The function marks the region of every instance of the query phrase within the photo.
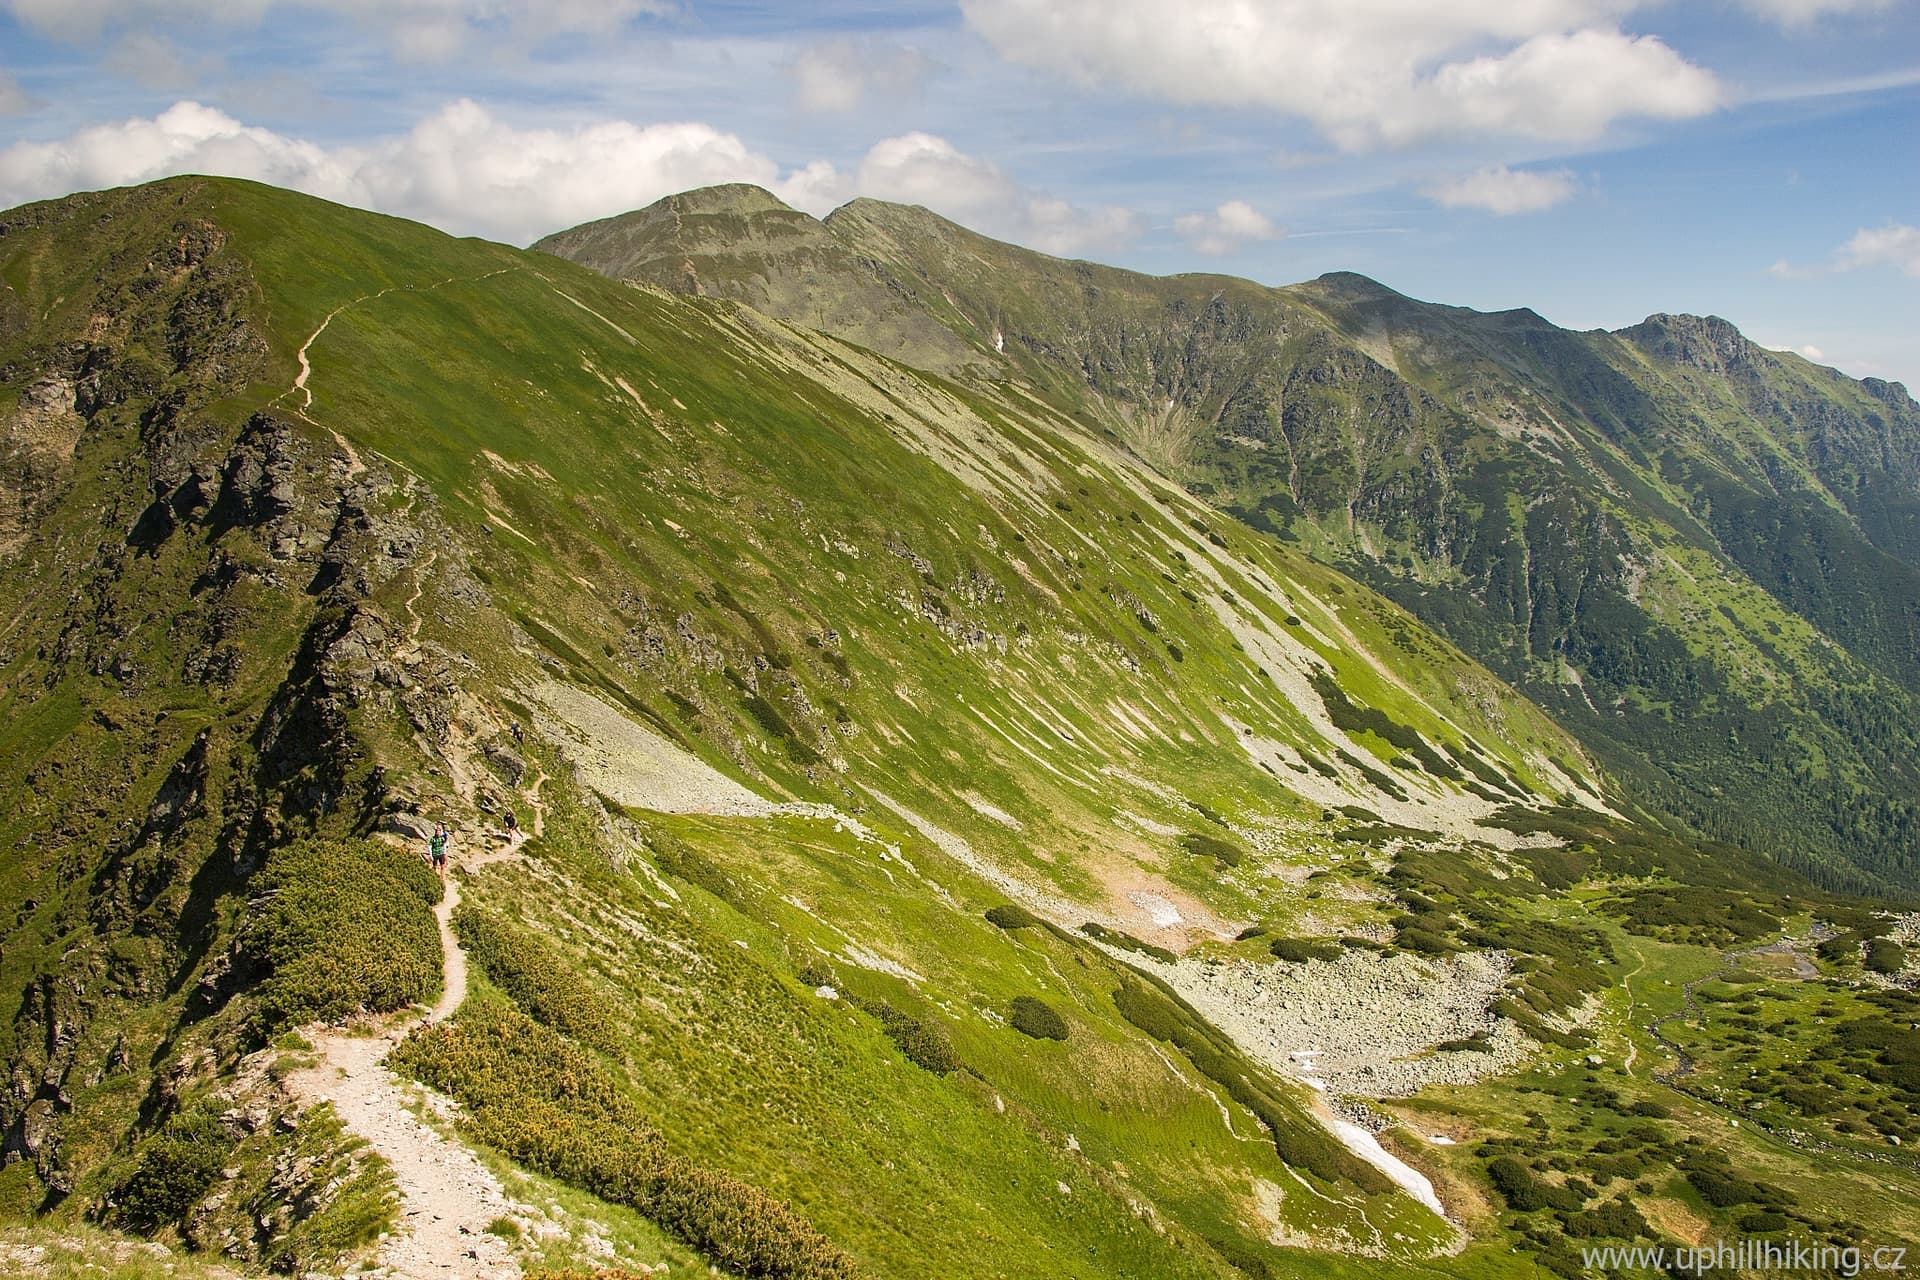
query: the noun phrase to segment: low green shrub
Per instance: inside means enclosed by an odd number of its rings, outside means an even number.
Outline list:
[[[211,1109],[198,1106],[178,1112],[158,1132],[141,1144],[130,1171],[103,1199],[101,1218],[112,1224],[147,1235],[180,1223],[215,1183],[237,1141]]]
[[[454,914],[452,924],[469,959],[523,1011],[544,1025],[591,1046],[611,1052],[617,1050],[617,1014],[596,988],[536,935],[491,912],[463,903]]]
[[[440,900],[443,885],[421,858],[378,841],[305,839],[272,852],[258,878],[234,947],[241,967],[264,975],[254,988],[254,1034],[263,1042],[287,1027],[318,1020],[332,1022],[360,1012],[385,1012],[434,998],[443,980],[439,935],[432,909]]]
[[[1889,976],[1900,973],[1906,962],[1907,956],[1905,948],[1887,938],[1873,938],[1867,944],[1864,959],[1866,967],[1872,972]]]
[[[1722,1170],[1697,1166],[1686,1172],[1688,1181],[1709,1205],[1724,1208],[1761,1201],[1763,1197],[1760,1187],[1753,1182],[1733,1176]]]
[[[1069,1034],[1068,1026],[1058,1012],[1039,999],[1029,996],[1018,996],[1012,1001],[1009,1020],[1015,1029],[1032,1038],[1065,1041]]]
[[[1293,963],[1303,963],[1310,960],[1332,961],[1340,958],[1341,950],[1339,944],[1323,939],[1297,938],[1275,938],[1270,944],[1270,952],[1277,959]]]
[[[902,1011],[884,1001],[852,1000],[857,1006],[876,1017],[885,1033],[910,1062],[936,1075],[951,1074],[963,1065],[945,1029],[933,1020]]]
[[[1569,1214],[1563,1219],[1562,1228],[1568,1236],[1576,1238],[1606,1237],[1627,1240],[1655,1237],[1644,1217],[1630,1201],[1616,1198],[1589,1210]]]
[[[998,928],[1008,931],[1025,928],[1036,927],[1042,923],[1030,910],[1016,904],[1004,904],[989,909],[984,913],[987,920]]]
[[[1570,1213],[1577,1212],[1581,1206],[1581,1199],[1568,1189],[1556,1186],[1539,1178],[1524,1163],[1512,1156],[1500,1156],[1490,1162],[1487,1169],[1489,1180],[1510,1209],[1524,1213],[1546,1208],[1559,1209]]]
[[[1445,1041],[1435,1046],[1435,1051],[1443,1053],[1456,1052],[1491,1052],[1491,1041],[1484,1032],[1473,1036]]]
[[[392,1055],[394,1065],[464,1104],[471,1135],[518,1163],[607,1200],[632,1207],[727,1270],[741,1275],[796,1280],[853,1280],[859,1274],[853,1260],[781,1201],[725,1173],[670,1155],[664,1140],[598,1059],[559,1034],[520,1013],[490,1003],[469,1003],[456,1021],[416,1030]]]
[[[1178,958],[1172,951],[1144,941],[1124,932],[1107,928],[1095,922],[1087,922],[1081,926],[1081,932],[1087,936],[1121,949],[1149,956],[1164,963],[1174,963]]]
[[[1247,859],[1247,851],[1236,843],[1205,833],[1191,832],[1181,836],[1180,845],[1195,856],[1213,858],[1221,867],[1231,869],[1239,866]]]

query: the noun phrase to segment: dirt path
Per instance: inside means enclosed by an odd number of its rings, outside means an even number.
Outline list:
[[[290,387],[281,399],[300,394],[301,402],[296,412],[305,419],[313,404],[313,394],[308,386],[313,370],[310,355],[311,348],[340,313],[359,304],[377,299],[395,291],[430,292],[449,284],[464,281],[478,281],[525,268],[515,266],[467,277],[449,277],[420,288],[413,284],[395,285],[349,299],[327,313],[313,332],[309,334],[296,353],[298,370]]]
[[[318,1065],[288,1077],[287,1088],[309,1106],[330,1100],[346,1129],[365,1141],[392,1165],[401,1196],[400,1228],[377,1249],[377,1270],[365,1274],[412,1280],[512,1280],[522,1273],[508,1242],[487,1232],[489,1223],[524,1209],[508,1199],[494,1175],[468,1150],[416,1118],[409,1106],[410,1091],[384,1066],[388,1052],[414,1025],[439,1023],[452,1015],[464,1000],[468,986],[467,963],[449,924],[460,899],[459,882],[450,876],[443,901],[436,909],[445,977],[442,996],[423,1017],[374,1037],[333,1030],[309,1034],[320,1058]],[[466,862],[471,869],[519,856],[519,839]]]

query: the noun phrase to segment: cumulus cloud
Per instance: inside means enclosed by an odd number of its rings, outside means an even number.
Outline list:
[[[1624,118],[1680,119],[1712,112],[1725,98],[1718,79],[1653,36],[1631,36],[1617,26],[1633,0],[1468,0],[1440,5],[1427,0],[1272,0],[1258,5],[1242,0],[961,0],[968,23],[1009,59],[1092,86],[1114,87],[1177,103],[1270,109],[1309,120],[1338,145],[1349,150],[1399,146],[1461,134],[1504,134],[1573,142],[1593,140]]]
[[[203,172],[251,178],[363,204],[366,194],[355,185],[354,163],[313,144],[291,139],[265,129],[246,127],[220,111],[183,101],[154,117],[91,127],[54,142],[21,142],[0,151],[0,204],[8,205],[82,189],[132,184],[178,173]]]
[[[245,26],[260,23],[272,10],[312,9],[384,31],[398,53],[413,58],[440,59],[460,51],[474,36],[493,31],[524,39],[556,34],[600,33],[614,30],[639,16],[669,12],[671,0],[4,0],[16,20],[55,38],[78,42],[96,40],[109,28],[216,23]]]
[[[1139,234],[1138,218],[1130,211],[1115,207],[1085,208],[1024,187],[993,163],[961,151],[946,139],[922,132],[913,132],[877,142],[861,161],[854,183],[860,195],[925,206],[970,227],[1054,254],[1066,255],[1096,249],[1109,250],[1124,246]]]
[[[412,217],[447,228],[522,241],[580,221],[636,208],[680,189],[729,181],[776,184],[779,167],[735,136],[696,122],[643,125],[615,121],[570,130],[516,129],[474,102],[462,100],[437,112],[404,136],[363,147],[329,148],[242,123],[216,109],[184,101],[153,117],[88,128],[60,141],[19,143],[0,152],[0,205],[90,188],[131,184],[179,173],[205,173],[254,179],[349,203]]]
[[[1188,214],[1175,219],[1174,228],[1196,252],[1212,256],[1222,256],[1236,252],[1249,242],[1275,239],[1285,234],[1284,230],[1244,200],[1231,200],[1208,212]]]
[[[1892,267],[1911,277],[1920,279],[1920,227],[1891,223],[1881,228],[1862,228],[1839,249],[1835,265],[1840,271],[1876,267]]]
[[[1578,192],[1580,186],[1571,171],[1564,169],[1548,172],[1513,170],[1503,166],[1489,166],[1471,173],[1439,179],[1423,189],[1423,195],[1446,207],[1479,209],[1501,217],[1540,212],[1565,202]]]
[[[820,159],[783,174],[780,165],[736,136],[700,122],[640,124],[616,120],[565,130],[517,128],[471,100],[446,105],[404,135],[360,146],[327,147],[244,123],[215,108],[182,101],[155,117],[89,127],[57,142],[19,142],[0,151],[0,207],[85,189],[134,184],[176,174],[199,173],[248,178],[427,222],[442,228],[523,243],[557,229],[640,207],[678,191],[730,181],[763,185],[796,206],[819,214],[857,194],[926,205],[969,226],[1055,253],[1119,246],[1137,234],[1136,218],[1125,209],[1084,208],[1024,187],[996,166],[929,134],[909,134],[875,143],[851,175]]]
[[[843,113],[854,111],[871,98],[898,99],[914,95],[934,65],[921,51],[882,39],[840,36],[813,42],[800,52],[790,66],[795,104],[807,111]]]
[[[1880,228],[1862,228],[1836,250],[1825,265],[1797,264],[1785,258],[1778,259],[1768,267],[1770,274],[1783,279],[1808,279],[1836,272],[1889,268],[1920,280],[1920,227],[1890,222]]]

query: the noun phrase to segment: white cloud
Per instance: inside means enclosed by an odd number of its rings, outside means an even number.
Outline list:
[[[1835,265],[1838,270],[1852,270],[1889,265],[1909,276],[1920,280],[1920,227],[1890,223],[1882,228],[1862,228],[1839,250]]]
[[[1687,118],[1713,111],[1725,98],[1720,82],[1655,37],[1626,35],[1616,22],[1635,6],[1632,0],[1365,0],[996,0],[961,0],[968,22],[1009,59],[1095,87],[1116,88],[1178,103],[1265,108],[1304,118],[1347,150],[1402,146],[1438,137],[1486,132],[1574,142],[1594,140],[1625,117]]]
[[[790,66],[795,104],[808,111],[844,113],[854,111],[871,97],[901,99],[916,93],[934,64],[918,50],[884,40],[843,36],[815,41],[800,52]]]
[[[1565,202],[1578,192],[1579,184],[1571,171],[1564,169],[1548,172],[1513,170],[1503,166],[1490,166],[1468,174],[1440,179],[1423,188],[1423,194],[1445,207],[1478,209],[1500,216],[1540,212]]]
[[[588,220],[635,209],[680,190],[728,182],[761,184],[798,207],[821,213],[857,194],[926,205],[971,227],[1055,253],[1121,246],[1137,234],[1137,220],[1126,209],[1086,209],[1024,187],[996,166],[927,133],[906,134],[874,144],[852,176],[819,159],[789,173],[735,135],[696,121],[642,125],[616,120],[566,130],[517,128],[468,99],[446,106],[404,135],[361,146],[329,148],[244,123],[217,109],[182,101],[155,117],[94,126],[54,142],[21,142],[0,151],[0,207],[80,190],[134,184],[176,174],[199,173],[248,178],[419,220],[456,232],[486,235],[518,243]]]
[[[397,52],[410,58],[443,59],[461,50],[473,37],[489,32],[507,34],[520,41],[558,34],[596,34],[615,30],[639,16],[672,11],[671,0],[5,0],[5,5],[20,22],[55,38],[78,42],[97,40],[108,28],[205,25],[250,26],[261,22],[271,10],[296,8],[319,11],[384,31]]]
[[[80,189],[131,184],[179,173],[202,172],[252,178],[356,203],[367,203],[366,194],[355,185],[354,164],[317,146],[258,128],[248,128],[217,110],[182,101],[154,118],[90,127],[55,142],[21,142],[0,151],[0,203],[8,205]]]
[[[1827,16],[1878,11],[1891,7],[1892,0],[1740,0],[1741,6],[1759,16],[1785,26],[1793,27],[1806,25]]]
[[[1244,200],[1230,200],[1211,212],[1187,214],[1175,219],[1174,228],[1196,252],[1212,256],[1221,256],[1236,252],[1249,242],[1274,239],[1283,236],[1285,231]]]
[[[1890,222],[1880,228],[1862,228],[1836,250],[1829,262],[1824,265],[1801,265],[1784,258],[1777,259],[1768,268],[1770,274],[1783,279],[1806,279],[1832,273],[1878,268],[1891,268],[1915,279],[1920,279],[1920,227]]]
[[[520,242],[584,220],[626,211],[685,188],[731,181],[777,184],[779,167],[733,135],[696,122],[641,125],[615,121],[570,130],[518,129],[499,120],[478,104],[463,100],[438,111],[404,136],[364,147],[327,148],[242,123],[217,110],[185,101],[154,117],[89,128],[58,142],[17,144],[0,152],[0,205],[90,188],[131,184],[179,173],[204,173],[250,178],[429,222],[451,230],[486,234]]]
[[[989,161],[962,152],[944,138],[915,131],[876,143],[862,160],[854,184],[860,194],[903,203],[923,205],[969,227],[1051,253],[1063,255],[1124,246],[1139,234],[1138,218],[1128,210],[1110,207],[1088,209],[1026,188]]]

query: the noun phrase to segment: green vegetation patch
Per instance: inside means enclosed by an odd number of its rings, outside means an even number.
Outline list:
[[[1090,937],[1114,947],[1151,957],[1164,963],[1174,963],[1178,958],[1171,950],[1144,941],[1122,931],[1108,928],[1096,922],[1086,922],[1081,927],[1081,932]]]
[[[1031,1038],[1064,1041],[1068,1038],[1069,1030],[1065,1021],[1056,1010],[1038,998],[1022,995],[1014,998],[1010,1005],[1009,1020],[1013,1027]]]
[[[394,1052],[395,1065],[465,1104],[471,1134],[524,1166],[579,1187],[603,1199],[635,1208],[727,1270],[743,1275],[808,1280],[849,1280],[859,1274],[850,1258],[786,1205],[736,1178],[669,1154],[664,1139],[596,1059],[556,1032],[516,1012],[485,1003],[468,1006],[454,1023],[420,1029]]]
[[[1325,939],[1287,937],[1273,939],[1268,947],[1275,959],[1300,964],[1311,960],[1332,961],[1340,957],[1342,949],[1338,943]]]
[[[1230,869],[1242,865],[1248,857],[1247,850],[1236,842],[1204,833],[1190,832],[1181,837],[1180,844],[1188,852],[1199,857],[1212,858],[1221,868]]]
[[[419,857],[377,841],[312,839],[285,846],[271,854],[259,878],[235,947],[244,962],[266,974],[255,991],[255,1027],[262,1038],[280,1029],[316,1020],[334,1021],[362,1012],[387,1012],[435,997],[442,981],[439,935],[432,908],[441,898],[443,884]]]
[[[1390,1192],[1393,1186],[1378,1169],[1349,1152],[1332,1135],[1281,1093],[1280,1088],[1243,1056],[1232,1041],[1201,1018],[1177,996],[1156,983],[1124,978],[1113,994],[1114,1003],[1126,1020],[1153,1038],[1174,1045],[1206,1076],[1266,1124],[1281,1160],[1331,1183],[1350,1181],[1370,1195]]]
[[[1037,927],[1041,924],[1040,919],[1027,909],[1016,904],[1004,904],[988,909],[984,914],[985,918],[998,928],[1009,931]]]
[[[1864,964],[1872,972],[1890,976],[1900,973],[1907,961],[1907,953],[1905,947],[1886,938],[1875,938],[1868,941],[1864,954]]]
[[[463,903],[454,914],[453,926],[468,957],[529,1016],[560,1033],[597,1048],[612,1050],[617,1044],[617,1014],[592,980],[534,934],[494,913]]]

